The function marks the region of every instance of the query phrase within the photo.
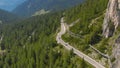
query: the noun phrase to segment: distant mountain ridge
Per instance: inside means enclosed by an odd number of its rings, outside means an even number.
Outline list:
[[[12,12],[20,16],[28,17],[35,13],[36,11],[40,11],[41,9],[45,9],[46,11],[51,10],[49,11],[54,11],[68,8],[76,5],[81,3],[83,0],[28,0],[26,1],[14,9]]]
[[[0,9],[0,23],[7,23],[12,22],[18,19],[19,19],[19,17],[12,13],[4,10]]]

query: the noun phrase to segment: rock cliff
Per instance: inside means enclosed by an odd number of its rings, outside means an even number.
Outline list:
[[[106,12],[103,25],[103,33],[104,37],[108,38],[108,37],[112,36],[114,32],[120,24],[120,20],[119,9],[119,2],[120,0],[109,0],[108,6]]]
[[[103,26],[103,36],[106,38],[110,37],[116,34],[113,33],[118,30],[117,29],[119,26],[120,28],[120,0],[109,0],[109,1],[105,15]],[[114,68],[120,68],[120,35],[115,41],[115,42],[113,46],[112,57],[116,58],[114,60],[116,61],[113,62],[111,67]]]

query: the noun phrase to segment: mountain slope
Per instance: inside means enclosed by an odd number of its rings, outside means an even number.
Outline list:
[[[0,21],[3,23],[7,23],[12,22],[18,19],[18,16],[15,15],[9,12],[5,11],[1,9],[0,10]]]
[[[40,11],[41,9],[53,11],[59,10],[71,7],[76,5],[82,2],[82,0],[28,0],[26,1],[22,4],[17,7],[13,10],[13,13],[17,14],[21,16],[27,17],[32,15],[33,14],[37,11]]]
[[[74,8],[70,10],[65,13],[67,23],[69,24],[73,22],[78,19],[80,19],[80,21],[79,22],[74,25],[76,26],[71,27],[67,33],[63,37],[66,41],[67,42],[71,43],[69,44],[74,44],[73,46],[79,49],[88,54],[89,52],[89,55],[97,60],[101,61],[101,64],[105,65],[106,67],[113,68],[119,68],[120,66],[120,0],[98,0],[100,1],[94,0],[87,0],[86,4],[82,5],[81,5],[78,7]],[[106,59],[108,63],[105,63],[107,62],[102,60],[106,58],[107,57],[101,56],[99,52],[93,52],[97,50],[100,51],[102,53],[107,56],[109,57]],[[90,48],[92,47],[89,45],[91,45],[95,48]],[[97,58],[95,57],[99,57],[99,59]],[[94,4],[90,4],[93,3],[94,1]],[[71,32],[72,34],[69,33]],[[82,39],[81,37],[82,35]],[[79,11],[80,10],[82,11]]]
[[[116,62],[118,67],[118,68],[120,58],[119,59],[120,53],[119,54],[120,48],[120,40],[119,33],[120,35],[119,22],[119,16],[117,17],[118,13],[119,13],[117,0],[111,0],[109,1],[113,1],[109,3],[113,6],[108,6],[107,13],[106,11],[108,0],[87,0],[82,4],[81,4],[63,12],[51,13],[45,14],[47,15],[35,16],[31,17],[25,20],[15,24],[9,25],[5,25],[4,28],[0,29],[1,33],[0,31],[2,42],[0,39],[1,45],[1,49],[6,51],[4,52],[0,58],[0,68],[9,68],[7,67],[14,68],[20,67],[27,68],[77,68],[94,68],[88,65],[90,64],[86,64],[85,60],[85,56],[83,60],[79,60],[75,54],[73,52],[77,49],[84,53],[98,62],[102,65],[108,68],[113,64],[110,63],[114,63],[112,68],[116,68]],[[74,49],[73,49],[67,54],[63,49],[63,47],[56,43],[55,38],[57,34],[57,32],[60,37],[57,39],[64,43],[64,46],[68,47],[70,48],[69,44],[76,49]],[[64,29],[60,29],[64,31],[63,32],[58,33],[60,25],[60,18],[63,17],[64,15],[65,23]],[[103,36],[104,32],[108,30],[113,31],[113,30],[116,26],[118,26],[117,27],[110,37],[108,33]],[[108,29],[107,30],[102,29],[104,26],[103,21],[108,24],[104,27]],[[63,41],[62,39],[61,41],[61,34],[65,31],[66,29],[66,33],[62,36]],[[49,0],[48,4],[49,3],[52,2],[54,0]],[[38,0],[36,0],[36,6],[37,4]],[[34,2],[33,0],[29,0],[29,1]],[[46,10],[51,10],[47,8],[46,8]],[[61,20],[63,24],[63,19],[61,19]],[[28,7],[31,8],[30,4]],[[45,5],[44,1],[40,1],[43,2]],[[112,10],[108,10],[109,8]],[[112,14],[110,13],[108,12],[112,12]],[[72,22],[72,26],[70,26],[71,24]],[[114,24],[117,23],[119,24]],[[59,41],[57,42],[60,43]]]
[[[65,35],[64,34],[62,38],[71,45],[77,49],[78,49],[84,53],[95,59],[95,60],[100,62],[100,63],[106,67],[110,66],[108,65],[110,64],[106,63],[107,58],[103,56],[103,55],[98,52],[94,51],[97,50],[106,55],[106,54],[110,54],[111,50],[109,49],[113,46],[108,46],[108,42],[110,42],[109,40],[104,38],[102,35],[102,26],[104,18],[104,14],[107,7],[108,0],[87,0],[85,3],[75,7],[71,9],[66,11],[65,14],[65,18],[68,25],[70,25],[70,24],[75,22],[76,20],[80,19],[80,21],[79,21],[73,26],[69,28],[68,29],[68,30]],[[95,50],[89,46],[91,45],[95,47]],[[103,60],[104,58],[105,60]],[[95,4],[92,4],[93,3]]]
[[[112,49],[112,54],[111,58],[114,59],[111,65],[111,68],[119,68],[120,66],[120,0],[109,0],[108,6],[105,14],[103,26],[103,35],[105,38],[109,38],[113,37],[112,41],[113,39],[112,46],[113,46]]]
[[[60,20],[62,13],[53,13],[51,14],[47,14],[45,15],[32,17],[25,20],[21,22],[10,25],[5,25],[1,33],[3,33],[0,35],[4,35],[4,37],[1,44],[1,49],[6,51],[5,52],[5,53],[1,55],[3,57],[0,57],[0,68],[19,68],[19,67],[26,68],[62,68],[60,67],[65,68],[84,68],[82,67],[94,68],[84,61],[84,59],[80,59],[75,55],[74,55],[72,51],[68,52],[65,50],[64,50],[62,46],[58,46],[55,40],[56,33],[57,29],[58,28],[60,24]]]

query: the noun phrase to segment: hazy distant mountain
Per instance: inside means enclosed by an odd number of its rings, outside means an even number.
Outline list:
[[[43,9],[47,11],[50,10],[51,11],[55,10],[54,11],[63,9],[71,7],[76,5],[80,3],[82,0],[28,0],[26,1],[17,7],[13,10],[13,13],[17,14],[21,16],[27,17],[32,15],[33,14],[37,11],[41,11],[39,10]]]
[[[0,24],[3,23],[8,23],[13,21],[18,20],[18,16],[15,15],[7,11],[0,9]]]

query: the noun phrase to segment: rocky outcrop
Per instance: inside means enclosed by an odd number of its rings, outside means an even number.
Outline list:
[[[113,36],[114,32],[117,31],[117,28],[120,27],[120,0],[109,0],[109,1],[105,15],[103,26],[103,35],[106,39],[107,38],[111,36]],[[112,64],[111,68],[120,68],[120,35],[115,41],[115,42],[113,46],[112,56],[114,59],[115,60]]]
[[[120,0],[109,0],[109,1],[106,12],[103,25],[103,33],[104,37],[108,38],[108,37],[112,36],[114,32],[118,27],[120,24],[120,17],[119,6],[119,2]]]
[[[113,63],[112,68],[120,68],[120,35],[116,41],[115,40],[115,45],[113,47],[113,57],[115,58],[115,62]]]

